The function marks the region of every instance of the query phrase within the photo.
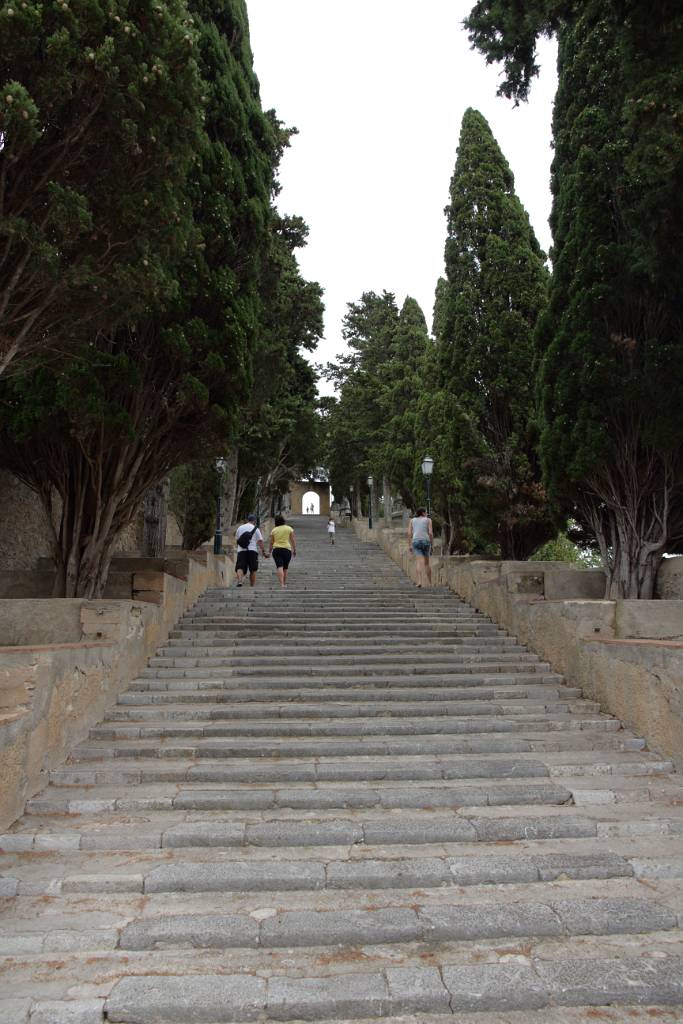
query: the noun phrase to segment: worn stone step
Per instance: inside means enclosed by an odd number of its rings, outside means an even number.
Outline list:
[[[146,725],[101,725],[90,730],[90,740],[126,740],[182,737],[193,738],[252,736],[275,737],[321,737],[340,736],[454,734],[494,732],[517,732],[540,727],[552,731],[593,729],[615,732],[620,731],[620,723],[613,719],[576,712],[559,714],[544,711],[535,714],[517,715],[511,718],[504,716],[463,716],[413,717],[403,716],[397,719],[373,717],[332,719],[320,716],[306,720],[277,718],[206,725],[199,725],[195,722],[178,723],[158,722]]]
[[[389,701],[369,703],[365,702],[321,702],[291,701],[279,703],[262,701],[209,707],[189,707],[183,704],[166,705],[162,708],[138,706],[129,707],[117,706],[105,714],[104,723],[128,723],[123,728],[152,727],[174,721],[181,725],[216,719],[244,721],[270,719],[286,722],[292,719],[306,720],[323,718],[329,720],[384,717],[398,718],[407,717],[459,716],[491,718],[497,716],[520,716],[546,714],[552,716],[600,714],[599,703],[573,697],[563,700],[539,700],[523,694],[515,701],[462,701],[400,702]],[[102,735],[109,726],[104,724],[92,730],[91,734]]]
[[[504,665],[493,668],[479,664],[473,672],[464,665],[462,672],[445,666],[436,673],[399,672],[394,669],[374,672],[301,672],[235,671],[224,668],[188,669],[145,669],[131,685],[131,689],[138,689],[144,679],[187,681],[187,687],[209,680],[216,680],[215,686],[238,688],[300,689],[302,685],[317,686],[322,690],[327,684],[339,688],[357,688],[362,686],[437,687],[443,688],[492,684],[501,686],[507,683],[515,685],[549,683],[560,687],[564,680],[559,674],[551,672],[539,665],[531,665],[515,671]]]
[[[572,701],[581,699],[581,690],[574,687],[545,683],[521,686],[507,684],[503,687],[483,686],[462,687],[445,694],[442,689],[412,689],[408,687],[392,687],[390,693],[383,687],[359,687],[350,691],[328,686],[323,689],[303,687],[297,690],[240,689],[232,693],[216,687],[212,679],[202,690],[183,690],[181,686],[150,686],[149,680],[140,680],[141,689],[130,689],[120,695],[116,706],[107,713],[105,720],[133,716],[171,718],[175,715],[185,715],[189,718],[261,717],[265,708],[276,706],[295,715],[302,708],[302,715],[316,714],[317,709],[323,709],[326,716],[362,714],[377,715],[390,714],[412,714],[411,709],[420,709],[429,715],[437,715],[442,708],[445,715],[460,708],[502,705],[523,708],[527,701]],[[199,708],[197,693],[202,693],[200,700],[211,707]],[[168,707],[160,711],[159,702]]]
[[[185,759],[158,764],[122,760],[67,765],[50,771],[50,781],[57,785],[84,786],[170,782],[251,783],[284,781],[305,782],[394,780],[424,781],[438,779],[463,779],[475,777],[508,777],[520,770],[517,766],[534,759],[531,751],[515,751],[516,758],[507,758],[499,753],[476,757],[452,755],[433,757],[407,755],[399,760],[391,757],[299,759],[268,760],[240,758],[227,763]],[[666,775],[673,770],[672,763],[652,756],[635,758],[627,751],[581,750],[573,743],[571,750],[545,751],[543,762],[554,778],[571,778],[593,774],[603,779],[613,774],[652,776]]]
[[[529,726],[519,738],[511,733],[469,732],[465,735],[452,735],[421,733],[409,736],[373,736],[330,738],[305,737],[202,737],[192,741],[186,738],[184,744],[170,740],[147,744],[140,740],[123,740],[113,743],[102,741],[84,742],[70,755],[73,763],[111,759],[149,759],[182,758],[215,760],[254,756],[274,758],[341,757],[428,755],[467,753],[509,753],[513,752],[558,750],[566,748],[598,750],[623,749],[621,733],[593,726],[589,729],[552,732]],[[609,725],[609,720],[597,725]]]
[[[120,933],[118,945],[123,950],[140,950],[183,946],[193,948],[265,948],[340,945],[374,945],[387,943],[468,941],[517,937],[560,937],[585,934],[635,934],[676,929],[679,924],[678,916],[667,907],[648,899],[609,898],[592,900],[568,899],[542,903],[510,901],[504,905],[490,903],[418,908],[403,905],[376,910],[281,911],[260,921],[247,914],[167,915],[131,922]]]
[[[257,846],[261,847],[340,846],[361,844],[394,845],[419,845],[439,843],[512,842],[516,840],[596,837],[598,833],[596,821],[589,816],[565,813],[511,817],[485,817],[474,814],[452,815],[424,810],[419,816],[395,815],[349,819],[338,818],[315,821],[282,819],[257,822],[231,821],[227,823],[195,821],[155,828],[149,824],[97,826],[92,825],[82,832],[75,828],[29,830],[0,836],[0,849],[6,852],[40,850],[147,850],[210,847],[223,848]]]
[[[492,677],[459,677],[455,686],[452,682],[445,687],[440,676],[431,681],[411,679],[409,683],[403,677],[392,682],[390,678],[341,682],[319,685],[297,685],[295,680],[250,680],[249,686],[241,686],[237,681],[216,678],[148,679],[138,677],[118,699],[119,705],[172,702],[216,702],[225,703],[281,700],[291,702],[299,700],[320,702],[381,701],[391,702],[496,700],[551,695],[560,699],[581,696],[581,690],[564,686],[560,677],[516,676],[501,676]]]
[[[463,964],[438,968],[434,966],[389,967],[379,970],[314,977],[275,975],[267,978],[249,975],[140,976],[120,979],[104,1004],[110,1024],[220,1024],[260,1019],[277,1020],[379,1018],[407,1012],[449,1014],[474,1011],[536,1010],[546,1006],[663,1004],[680,1006],[683,1002],[683,957],[667,956],[660,959],[618,958],[529,961],[515,963]]]
[[[637,870],[632,861],[616,854],[517,854],[474,857],[403,857],[394,859],[332,860],[321,862],[311,860],[265,861],[241,860],[228,863],[191,863],[187,861],[163,864],[138,874],[74,875],[55,880],[49,888],[52,894],[90,892],[199,893],[216,892],[305,891],[360,889],[368,890],[525,884],[554,880],[560,878],[582,880],[632,877],[639,871],[638,877],[647,877],[642,859],[637,860]],[[676,878],[683,875],[682,857],[675,862]],[[21,883],[17,878],[17,891]]]
[[[394,651],[391,657],[380,654],[359,658],[356,654],[307,657],[300,654],[250,657],[237,654],[216,654],[174,654],[170,656],[153,656],[148,663],[151,668],[189,668],[226,667],[241,675],[261,674],[264,669],[269,673],[275,672],[282,675],[332,675],[351,668],[355,674],[380,672],[401,673],[423,673],[427,671],[470,672],[481,664],[485,671],[500,671],[503,666],[507,672],[519,668],[528,672],[531,665],[550,671],[549,663],[540,661],[537,655],[503,652],[462,655],[458,653],[446,655],[431,655],[407,654],[399,659]]]

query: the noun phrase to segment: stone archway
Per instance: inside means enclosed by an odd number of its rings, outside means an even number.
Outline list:
[[[302,497],[302,513],[305,514],[320,515],[320,495],[315,491],[309,490],[304,493]]]
[[[330,512],[330,487],[328,481],[312,480],[305,480],[291,483],[289,497],[289,506],[293,515],[306,514],[306,510],[313,502],[316,515],[328,516]]]

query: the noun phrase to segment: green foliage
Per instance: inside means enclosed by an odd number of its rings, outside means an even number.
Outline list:
[[[342,333],[350,351],[335,364],[327,365],[327,377],[335,382],[339,392],[338,402],[331,408],[328,422],[327,455],[332,489],[336,495],[348,495],[350,486],[373,472],[378,478],[386,471],[386,446],[390,435],[388,418],[387,373],[396,381],[400,370],[396,367],[389,369],[400,318],[394,295],[385,291],[380,296],[373,292],[364,293],[358,303],[350,303],[344,320]]]
[[[182,190],[201,140],[204,108],[196,55],[198,38],[185,0],[141,0],[132,6],[125,0],[90,0],[45,4],[29,0],[3,0],[0,10],[0,371],[31,351],[61,352],[86,330],[111,328],[124,317],[134,317],[178,292],[173,266],[193,242],[191,213]]]
[[[487,63],[502,62],[504,69],[504,77],[498,91],[501,95],[519,100],[527,98],[531,81],[538,73],[539,68],[536,62],[536,46],[539,35],[551,35],[561,26],[563,19],[571,17],[573,12],[579,5],[576,0],[526,0],[522,3],[505,0],[478,0],[463,24],[469,31],[471,43],[485,55]]]
[[[169,501],[169,509],[175,516],[182,533],[182,545],[185,550],[195,550],[212,537],[215,527],[216,501],[221,479],[213,459],[194,461],[178,467],[172,471]]]
[[[560,532],[556,537],[543,545],[529,558],[533,561],[562,561],[571,563],[583,568],[596,568],[601,566],[600,556],[589,548],[583,548],[574,543],[565,533]]]
[[[320,426],[317,413],[316,374],[301,351],[313,351],[323,329],[323,307],[321,286],[302,278],[294,251],[306,244],[308,229],[300,217],[283,217],[272,210],[273,228],[265,254],[260,289],[260,306],[252,383],[247,401],[241,408],[238,438],[240,488],[244,497],[254,495],[258,485],[261,498],[271,503],[284,492],[292,479],[313,470],[320,460]],[[283,146],[291,134],[277,125]]]
[[[435,320],[438,329],[436,390],[442,395],[434,404],[441,442],[433,454],[450,486],[443,494],[453,524],[458,517],[460,532],[473,536],[482,547],[497,546],[504,558],[526,558],[542,541],[555,533],[534,450],[533,330],[546,301],[547,274],[542,253],[515,190],[512,173],[482,114],[470,109],[464,115],[447,216],[448,234],[445,253],[447,280],[437,293]]]
[[[386,426],[384,443],[379,456],[381,468],[400,495],[407,508],[415,508],[422,500],[423,483],[416,489],[414,480],[416,468],[425,452],[417,452],[417,430],[419,402],[425,390],[424,372],[429,347],[433,347],[422,310],[414,299],[407,297],[400,312],[398,323],[394,332],[387,362],[381,375],[382,401]]]
[[[550,488],[561,499],[576,505],[578,516],[595,531],[611,578],[611,596],[651,597],[658,561],[683,540],[683,424],[680,413],[683,402],[683,305],[678,284],[683,273],[679,236],[683,223],[683,130],[679,119],[683,111],[683,73],[680,68],[681,22],[677,4],[659,3],[657,17],[639,5],[630,5],[627,19],[611,5],[592,3],[563,32],[560,42],[560,77],[554,121],[556,155],[553,168],[555,265],[550,304],[539,334],[543,466]]]
[[[502,91],[523,99],[534,71],[533,54],[539,33],[558,32],[560,77],[554,117],[553,211],[554,271],[549,307],[539,331],[542,455],[546,478],[554,494],[569,505],[598,539],[613,596],[650,597],[662,552],[678,550],[683,542],[683,428],[680,411],[683,394],[683,307],[680,296],[683,195],[682,121],[683,113],[683,25],[677,0],[663,0],[647,5],[636,0],[578,3],[545,0],[529,5],[512,5],[499,0],[480,0],[467,19],[473,41],[490,60],[503,60],[507,77]]]
[[[36,489],[49,509],[54,491],[61,497],[64,512],[54,544],[63,593],[89,596],[101,591],[116,536],[133,517],[146,490],[176,466],[225,449],[236,424],[238,403],[246,398],[260,312],[263,260],[272,228],[270,204],[277,144],[271,120],[262,112],[249,51],[244,0],[222,0],[206,9],[198,5],[194,28],[188,23],[188,42],[197,53],[207,113],[203,132],[196,141],[193,168],[180,191],[174,190],[174,173],[166,171],[165,189],[190,226],[187,236],[192,242],[174,264],[160,262],[170,285],[133,320],[134,305],[117,327],[94,332],[84,341],[73,340],[69,356],[51,372],[22,369],[0,391],[0,428],[4,463]],[[145,205],[134,173],[128,185],[128,203]],[[168,117],[179,111],[169,99]],[[134,134],[139,130],[131,121],[125,130]]]

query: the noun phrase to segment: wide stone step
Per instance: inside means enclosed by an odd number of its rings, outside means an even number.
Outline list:
[[[395,657],[398,650],[415,655],[415,644],[409,641],[399,639],[388,641],[383,639],[370,643],[362,643],[352,640],[327,646],[318,642],[284,643],[278,639],[265,646],[262,641],[251,638],[206,640],[201,637],[193,640],[172,639],[157,652],[158,657],[172,657],[235,656],[279,659],[292,656],[329,657],[354,655],[358,657],[387,655]],[[468,643],[458,637],[445,642],[430,644],[430,655],[460,656],[504,654],[508,655],[528,653],[523,647],[506,638],[492,638],[486,642]]]
[[[556,880],[595,880],[658,877],[683,877],[683,855],[661,857],[656,861],[627,857],[614,853],[485,853],[481,856],[402,856],[356,860],[324,859],[255,860],[252,856],[247,859],[193,862],[187,856],[171,863],[139,863],[134,872],[113,863],[109,868],[101,862],[113,854],[99,854],[98,872],[88,860],[78,872],[78,865],[72,863],[60,877],[51,876],[48,871],[37,877],[34,871],[25,879],[19,866],[2,872],[2,890],[5,895],[55,896],[87,893],[104,896],[127,893],[144,894],[267,892],[304,892],[464,887],[500,885],[529,886]],[[78,853],[71,858],[92,858],[92,853]],[[43,851],[37,855],[44,859],[48,855]]]
[[[180,669],[144,669],[138,679],[199,681],[204,680],[222,680],[224,686],[240,687],[248,680],[249,687],[300,687],[302,676],[308,682],[312,680],[323,689],[327,679],[332,680],[335,687],[356,687],[370,683],[374,686],[397,684],[403,685],[452,687],[484,684],[492,680],[498,686],[505,682],[518,683],[531,683],[546,682],[562,685],[563,679],[559,674],[549,671],[542,663],[513,669],[506,665],[495,666],[479,664],[473,672],[471,666],[462,666],[462,671],[458,671],[457,667],[440,666],[438,672],[433,670],[423,672],[401,671],[401,666],[387,670],[367,671],[330,670],[317,672],[313,670],[298,672],[294,669],[281,671],[276,674],[267,669],[251,671],[244,669],[234,671],[228,668]],[[131,685],[132,690],[139,687],[137,679]]]
[[[375,717],[368,720],[358,717],[330,720],[319,714],[315,720],[276,720],[247,721],[199,726],[193,722],[179,723],[158,722],[146,725],[101,725],[90,730],[90,738],[100,740],[127,740],[161,738],[193,738],[251,736],[276,737],[329,737],[336,736],[456,734],[493,732],[500,733],[517,732],[540,727],[553,731],[594,729],[615,732],[620,731],[620,722],[610,718],[577,713],[554,714],[544,711],[535,714],[519,715],[509,718],[502,715],[494,716],[457,717],[442,715],[438,717],[401,717],[398,721]]]
[[[265,687],[238,687],[222,685],[219,680],[159,680],[137,679],[118,699],[118,706],[192,703],[199,706],[203,703],[256,705],[260,702],[282,701],[293,707],[299,703],[340,704],[348,705],[355,702],[384,704],[388,707],[397,703],[434,703],[452,705],[473,701],[499,701],[537,699],[570,700],[582,696],[579,689],[565,686],[561,683],[546,683],[534,677],[533,683],[519,684],[505,678],[496,680],[496,685],[483,685],[474,681],[466,686],[450,687],[447,691],[442,687],[420,687],[400,685],[379,686],[375,679],[370,686],[364,681],[356,687],[340,687],[336,684],[323,687],[296,687],[291,683],[287,688]]]
[[[77,762],[106,759],[162,759],[166,758],[215,759],[256,756],[262,758],[294,757],[307,758],[327,757],[402,756],[478,753],[506,753],[518,751],[573,749],[622,749],[621,733],[601,729],[561,732],[537,731],[527,728],[519,738],[506,733],[469,733],[465,736],[455,735],[373,736],[320,739],[311,737],[274,739],[270,737],[255,738],[245,737],[225,738],[202,738],[194,741],[151,743],[133,740],[110,743],[96,741],[83,743],[73,752],[71,760]]]
[[[524,693],[517,700],[499,701],[443,701],[403,702],[387,700],[383,702],[313,702],[298,700],[284,703],[259,701],[211,707],[190,707],[181,704],[158,707],[117,706],[105,714],[104,723],[128,723],[131,729],[138,723],[142,728],[175,722],[181,727],[204,721],[235,719],[241,721],[272,719],[285,723],[292,719],[302,720],[325,719],[329,720],[386,717],[393,719],[405,717],[461,716],[491,718],[496,716],[577,715],[599,715],[600,708],[597,702],[570,697],[565,700],[552,699],[540,700],[529,697]],[[91,735],[106,736],[104,732],[98,731],[109,727],[105,724],[90,731]]]
[[[383,780],[431,781],[435,779],[463,779],[478,777],[473,772],[485,769],[488,778],[498,778],[497,758],[478,758],[474,769],[467,766],[470,759],[442,757],[430,759],[427,755],[417,759],[407,755],[397,761],[387,757],[336,761],[332,759],[289,761],[281,759],[218,761],[187,759],[177,762],[115,760],[107,762],[85,762],[51,770],[50,781],[57,785],[71,786],[124,784],[129,786],[152,782],[264,783],[333,781],[350,782],[369,782]],[[621,760],[629,757],[628,751],[616,748],[593,750],[589,746],[572,743],[568,751],[559,747],[550,754],[565,760],[565,764],[555,765],[551,773],[556,777],[594,774],[600,776],[613,772],[623,772],[630,775],[665,775],[674,769],[670,761],[648,760]],[[499,744],[499,753],[520,753],[520,744]],[[581,755],[592,759],[587,763],[575,764],[575,759]],[[534,744],[527,744],[525,749],[530,754]],[[487,753],[473,748],[471,754]],[[495,765],[484,769],[484,764]]]
[[[501,752],[478,757],[451,755],[411,757],[407,755],[398,760],[390,757],[305,759],[301,760],[240,758],[227,762],[189,759],[159,763],[118,760],[68,765],[50,772],[50,781],[59,786],[134,785],[153,783],[258,783],[351,781],[366,782],[382,780],[422,781],[510,777],[520,770],[515,766],[536,760],[531,752],[517,752],[516,758],[508,758]],[[672,772],[673,764],[650,755],[633,756],[624,742],[623,750],[586,750],[573,743],[570,749],[545,752],[544,761],[554,778],[598,777],[602,780],[611,775],[625,775],[631,777],[662,777]]]
[[[415,615],[408,615],[400,618],[394,617],[390,619],[361,614],[352,619],[345,617],[337,621],[330,621],[335,617],[328,613],[315,616],[307,616],[299,618],[286,614],[277,617],[251,616],[245,622],[245,615],[231,615],[182,618],[176,628],[193,631],[200,628],[217,630],[235,627],[244,630],[248,627],[255,628],[257,624],[264,628],[294,630],[305,634],[309,632],[334,633],[355,630],[362,632],[366,630],[402,632],[404,627],[413,629],[418,633],[446,629],[457,635],[461,632],[465,635],[506,635],[503,629],[482,619],[463,619],[447,615],[431,616],[423,619]]]
[[[128,825],[113,821],[108,825],[91,825],[83,830],[63,827],[59,831],[26,829],[0,837],[0,848],[6,851],[93,850],[111,850],[128,851],[211,847],[215,848],[349,846],[364,844],[409,846],[446,843],[507,842],[567,838],[588,838],[598,836],[597,823],[593,818],[558,807],[553,815],[524,815],[505,817],[488,817],[471,814],[456,815],[425,810],[415,817],[405,814],[315,820],[281,818],[251,823],[243,821],[196,821],[156,827],[148,822]]]
[[[225,666],[244,674],[257,674],[260,669],[283,674],[332,674],[351,669],[354,673],[381,672],[423,672],[426,665],[430,670],[470,671],[481,663],[492,671],[499,671],[501,666],[512,669],[536,665],[550,671],[549,663],[541,661],[537,655],[513,652],[498,651],[494,653],[487,652],[464,654],[458,652],[426,655],[411,652],[399,658],[385,654],[370,654],[360,657],[354,653],[345,654],[309,655],[298,653],[248,656],[237,653],[185,654],[175,653],[170,656],[155,656],[149,659],[149,667],[179,667],[183,668]]]
[[[183,946],[193,948],[265,948],[343,945],[374,945],[387,943],[468,941],[517,937],[560,937],[585,934],[636,934],[655,931],[669,931],[678,927],[678,915],[652,899],[568,899],[544,903],[524,902],[492,903],[418,908],[402,905],[376,910],[281,911],[260,921],[247,914],[229,913],[206,915],[167,915],[131,922],[121,932],[118,945],[122,950],[140,950]]]
[[[124,978],[116,984],[105,1003],[108,1021],[117,1024],[223,1024],[261,1019],[272,1020],[375,1019],[408,1013],[449,1014],[472,1011],[536,1010],[548,1006],[589,1006],[658,1004],[683,1005],[683,957],[666,956],[657,960],[629,957],[535,960],[518,963],[459,964],[446,966],[402,966],[318,977],[273,975],[268,978],[241,974],[200,974],[160,977],[156,975]]]

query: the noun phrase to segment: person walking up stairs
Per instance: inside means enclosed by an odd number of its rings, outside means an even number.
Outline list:
[[[340,529],[333,563],[319,522],[293,519],[299,545],[296,571],[283,594],[275,574],[264,572],[258,589],[208,590],[182,619],[141,674],[27,806],[25,815],[0,840],[2,1024],[240,1024],[247,1021],[387,1020],[425,1024],[578,1024],[584,1022],[680,1021],[683,1002],[683,789],[671,766],[495,623],[449,592],[415,589],[381,550]]]

